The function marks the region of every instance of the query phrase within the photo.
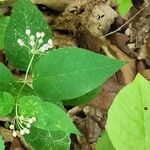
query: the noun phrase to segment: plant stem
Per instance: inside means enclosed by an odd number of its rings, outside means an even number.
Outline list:
[[[27,82],[27,79],[29,71],[31,67],[35,54],[33,54],[30,61],[25,75],[24,84],[28,83]]]
[[[21,87],[16,99],[16,103],[15,112],[15,118],[19,117],[18,116],[18,101],[22,91],[27,82],[28,74],[30,70],[31,66],[35,56],[35,54],[33,54],[30,61],[28,66],[27,69],[24,80],[22,87]]]

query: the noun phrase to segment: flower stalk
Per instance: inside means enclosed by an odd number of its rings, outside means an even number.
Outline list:
[[[25,32],[25,33],[28,37],[28,41],[27,43],[21,39],[18,39],[17,42],[21,47],[25,47],[30,50],[29,53],[30,55],[31,53],[31,59],[28,65],[25,76],[22,87],[21,87],[16,100],[15,113],[14,122],[10,124],[9,128],[12,130],[12,134],[15,138],[18,134],[18,133],[22,135],[31,133],[30,132],[30,129],[32,125],[36,120],[36,117],[34,116],[30,117],[32,118],[27,118],[22,115],[19,115],[18,110],[19,107],[18,102],[19,99],[21,94],[24,87],[27,83],[27,80],[29,72],[32,66],[33,60],[34,62],[35,55],[40,54],[42,54],[52,48],[53,48],[53,43],[52,39],[50,39],[46,42],[48,43],[43,44],[44,40],[45,34],[44,32],[37,32],[36,35],[31,34],[31,30],[29,29],[28,28]]]

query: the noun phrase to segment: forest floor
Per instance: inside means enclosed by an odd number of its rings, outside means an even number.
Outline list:
[[[112,2],[107,2],[103,0],[81,0],[67,1],[63,2],[64,0],[60,2],[56,0],[52,0],[52,3],[43,0],[38,3],[38,7],[43,13],[46,19],[49,24],[53,29],[54,33],[54,44],[56,48],[69,46],[74,47],[80,47],[88,49],[97,53],[105,54],[109,57],[127,61],[129,63],[120,70],[104,84],[102,89],[98,96],[89,103],[81,106],[71,107],[66,107],[68,113],[74,121],[75,125],[78,127],[82,134],[82,136],[78,137],[72,135],[72,142],[71,149],[76,150],[95,150],[95,145],[97,140],[100,135],[102,130],[104,130],[107,123],[107,113],[110,106],[115,96],[124,86],[133,81],[133,80],[138,72],[142,74],[145,78],[150,79],[150,5],[146,6],[145,2],[141,1],[134,1],[134,5],[131,9],[129,13],[124,17],[120,16],[117,11],[117,5]],[[0,61],[6,64],[15,75],[22,76],[25,74],[14,69],[12,65],[8,63],[6,59],[4,54],[0,51]],[[7,5],[0,5],[0,12],[5,15],[9,15],[11,12],[11,7]],[[11,145],[11,150],[22,150],[21,145],[17,139]]]

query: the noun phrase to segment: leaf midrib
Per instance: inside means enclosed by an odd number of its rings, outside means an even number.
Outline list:
[[[51,75],[48,74],[47,76],[42,76],[42,74],[40,74],[40,78],[44,79],[51,78],[59,77],[63,76],[61,77],[66,76],[77,74],[81,74],[81,72],[85,72],[91,70],[92,71],[102,69],[99,67],[94,67],[96,68],[91,68],[80,70],[78,72],[78,70],[70,72],[57,74]],[[35,81],[38,77],[39,80],[39,76],[38,73],[34,73],[38,76],[34,78]],[[103,68],[102,72],[104,69],[110,68],[108,66],[105,66],[105,68]]]

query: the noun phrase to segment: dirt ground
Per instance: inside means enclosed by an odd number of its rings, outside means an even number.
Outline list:
[[[107,124],[107,112],[115,96],[122,88],[133,80],[138,72],[142,74],[145,78],[150,79],[150,5],[147,5],[146,1],[142,0],[133,0],[134,5],[125,17],[120,16],[117,11],[117,5],[113,1],[97,0],[53,0],[49,2],[45,0],[36,0],[35,3],[43,13],[50,26],[53,28],[54,34],[54,42],[56,48],[61,47],[69,46],[86,48],[97,53],[105,54],[109,57],[128,61],[128,64],[120,70],[104,84],[102,89],[98,96],[89,103],[85,105],[73,107],[66,107],[70,116],[83,135],[81,137],[71,136],[72,141],[71,148],[73,150],[95,150],[96,141]],[[0,61],[6,64],[15,75],[22,77],[23,73],[16,70],[13,67],[6,59],[4,54],[0,51]],[[9,15],[11,13],[12,5],[10,2],[4,5],[0,5],[0,12],[5,15]],[[15,139],[13,143],[8,143],[7,146],[12,150],[20,150],[24,149],[19,140]],[[9,131],[2,128],[0,128],[0,133],[10,135]],[[10,136],[8,136],[8,141],[12,140]],[[2,122],[0,126],[3,126]]]

